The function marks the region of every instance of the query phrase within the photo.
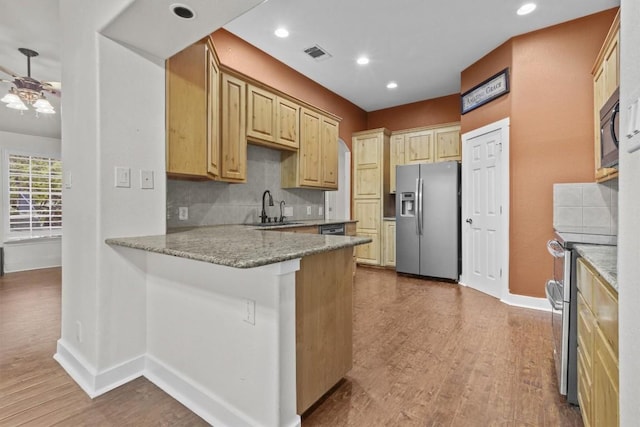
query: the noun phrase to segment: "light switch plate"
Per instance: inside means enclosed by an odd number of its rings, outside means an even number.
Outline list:
[[[140,170],[140,188],[143,189],[153,189],[154,187],[154,176],[153,171],[144,170]]]
[[[293,215],[293,207],[286,207],[285,205],[284,210],[284,216],[287,217],[292,217]]]
[[[130,169],[125,167],[115,167],[115,186],[121,188],[130,188]]]
[[[72,173],[71,171],[67,171],[65,174],[65,179],[64,183],[65,189],[71,189],[72,187]]]
[[[179,216],[178,214],[178,219],[181,220],[188,220],[188,207],[179,207],[178,210]]]

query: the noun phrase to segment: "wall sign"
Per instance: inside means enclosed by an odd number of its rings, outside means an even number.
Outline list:
[[[509,68],[504,69],[461,95],[461,114],[465,114],[509,92]]]

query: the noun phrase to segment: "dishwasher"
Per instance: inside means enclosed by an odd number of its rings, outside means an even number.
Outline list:
[[[340,223],[338,224],[328,224],[320,225],[319,228],[319,234],[324,235],[345,235],[345,225],[344,223]]]

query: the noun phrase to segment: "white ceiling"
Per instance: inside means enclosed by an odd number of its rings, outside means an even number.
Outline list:
[[[520,18],[514,12],[525,0],[438,0],[405,0],[394,2],[383,0],[269,0],[225,25],[226,29],[364,109],[370,111],[459,92],[461,71],[512,36],[580,17],[619,5],[619,0],[537,0],[538,8],[530,15]],[[16,49],[26,47],[38,51],[40,55],[32,60],[32,77],[46,81],[60,81],[60,22],[58,14],[59,0],[0,0],[0,65],[26,76],[26,58]],[[60,138],[60,114],[36,118],[32,111],[20,113],[0,105],[0,130]],[[303,53],[303,49],[317,44],[333,56],[319,63]],[[292,35],[286,39],[277,39],[272,32],[280,25],[287,27]],[[367,66],[358,66],[354,61],[361,54],[367,54],[372,60]],[[193,6],[197,13],[200,0],[180,0],[182,4]],[[398,83],[398,89],[388,90],[385,86],[391,79]],[[60,110],[59,99],[49,97],[56,110]],[[9,89],[10,83],[0,83],[0,94]],[[163,28],[166,33],[179,32],[179,27]]]

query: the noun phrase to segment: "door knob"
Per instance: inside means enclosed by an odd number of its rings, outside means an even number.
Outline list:
[[[470,224],[472,224],[473,220],[470,218],[468,218],[464,221]]]

